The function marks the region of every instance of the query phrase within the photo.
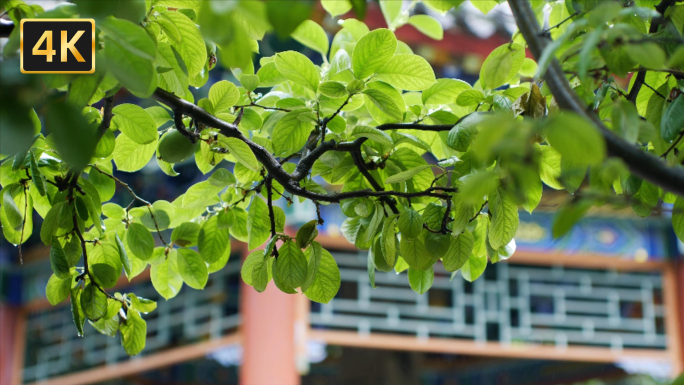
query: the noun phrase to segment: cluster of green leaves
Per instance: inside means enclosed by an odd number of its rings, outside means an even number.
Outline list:
[[[572,2],[555,2],[551,4],[550,31],[554,40],[543,53],[535,76],[541,77],[553,58],[558,58],[576,94],[594,110],[607,127],[626,141],[664,159],[670,166],[680,168],[684,159],[684,97],[681,93],[684,89],[684,49],[683,43],[684,4],[672,3],[662,15],[653,8],[660,2],[650,1],[636,1],[632,4],[617,1],[581,3]],[[590,169],[590,186],[583,190],[584,194],[562,208],[554,226],[554,236],[563,235],[592,206],[611,202],[620,205],[629,205],[638,216],[647,217],[662,203],[673,204],[672,221],[675,232],[680,239],[684,239],[683,199],[629,173],[619,159],[610,159]],[[577,171],[569,164],[561,164],[561,179],[567,181],[562,185],[572,192],[580,186],[582,173]],[[625,77],[633,73],[627,90],[622,90],[614,77]],[[550,91],[543,86],[542,95],[549,96]],[[552,138],[547,137],[553,147],[557,147]],[[540,14],[544,8],[540,6],[535,10]]]
[[[151,283],[165,300],[176,296],[184,284],[199,291],[206,286],[209,274],[224,268],[231,254],[230,237],[246,243],[251,251],[240,270],[243,281],[262,292],[272,280],[283,293],[302,293],[313,301],[328,303],[340,288],[340,273],[333,256],[315,241],[322,218],[304,224],[294,235],[285,232],[285,212],[273,202],[311,199],[316,206],[337,202],[346,217],[341,230],[348,241],[368,253],[368,275],[374,287],[376,271],[408,272],[409,286],[422,295],[433,285],[435,263],[471,282],[481,276],[488,264],[510,258],[514,252],[519,206],[531,213],[541,201],[543,186],[577,194],[559,213],[552,232],[563,236],[594,204],[629,204],[639,216],[648,216],[660,202],[674,203],[673,223],[678,236],[684,239],[684,200],[630,174],[619,159],[606,158],[606,146],[599,131],[583,117],[559,110],[546,85],[534,82],[553,57],[560,57],[576,91],[622,137],[664,158],[676,168],[682,159],[682,84],[664,70],[681,65],[682,47],[669,47],[670,39],[681,38],[682,5],[668,9],[666,38],[640,31],[655,15],[635,6],[626,7],[554,2],[535,8],[541,19],[545,6],[550,7],[551,36],[558,38],[537,63],[525,55],[525,43],[519,36],[492,51],[482,65],[479,81],[472,85],[456,79],[437,79],[430,65],[392,32],[407,23],[433,38],[444,37],[438,22],[426,15],[412,15],[415,4],[380,0],[387,27],[371,31],[361,20],[365,1],[322,1],[333,18],[353,10],[359,18],[342,19],[331,43],[322,27],[308,18],[312,5],[307,2],[210,2],[167,0],[112,2],[75,1],[48,12],[15,0],[4,4],[14,22],[33,17],[92,17],[97,19],[97,73],[90,75],[20,75],[10,64],[19,42],[16,28],[5,47],[0,116],[3,161],[0,167],[2,234],[10,243],[22,245],[33,232],[33,209],[43,218],[39,237],[50,249],[53,274],[45,292],[53,305],[70,298],[76,326],[82,334],[85,318],[100,332],[113,336],[120,330],[126,352],[136,354],[144,347],[145,322],[139,314],[154,310],[155,304],[131,294],[107,294],[124,272],[129,281],[150,266]],[[115,176],[115,172],[138,172],[153,159],[164,173],[175,177],[174,164],[191,158],[206,178],[173,200],[148,202]],[[320,67],[300,52],[288,51],[261,58],[256,69],[251,56],[259,50],[259,41],[270,31],[293,38],[323,57]],[[637,64],[650,68],[645,81],[657,91],[644,87],[631,105],[607,71],[621,74]],[[208,97],[196,101],[188,88],[204,86],[217,60],[232,70],[240,85],[224,80],[208,86]],[[144,109],[134,104],[113,105],[113,95],[122,87],[142,98],[154,96],[161,104]],[[425,5],[444,13],[463,1],[426,0]],[[126,208],[111,202],[117,185],[133,198]],[[497,1],[478,1],[473,4],[487,13]],[[660,54],[632,53],[634,45]],[[197,104],[181,111],[178,103]],[[105,99],[102,111],[91,106]],[[35,111],[40,109],[45,129]],[[230,172],[224,161],[235,164]]]

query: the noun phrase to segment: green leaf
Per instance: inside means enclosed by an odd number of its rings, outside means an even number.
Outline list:
[[[145,1],[141,0],[124,0],[113,3],[106,1],[80,0],[73,1],[78,7],[78,13],[83,17],[90,17],[101,20],[109,16],[113,16],[117,18],[129,20],[135,23],[139,23],[145,18]]]
[[[647,43],[630,44],[626,44],[624,48],[628,55],[631,59],[645,68],[654,69],[659,69],[663,68],[666,61],[666,55],[662,48],[653,42],[645,42]]]
[[[48,188],[44,177],[41,173],[38,167],[35,156],[33,150],[29,154],[31,175],[33,184],[36,188],[41,196],[45,196]]]
[[[633,144],[637,141],[639,134],[640,118],[637,110],[634,104],[626,100],[619,99],[613,104],[612,113],[612,120],[613,130],[615,131],[627,141]]]
[[[518,73],[523,64],[525,56],[525,50],[522,45],[513,43],[507,43],[500,46],[490,53],[483,63],[480,72],[480,82],[483,89],[495,89],[505,84]]]
[[[126,232],[126,241],[132,254],[136,257],[144,261],[148,260],[152,257],[152,253],[154,248],[154,240],[151,233],[144,225],[136,223],[131,223]]]
[[[119,325],[120,321],[118,313],[122,306],[121,302],[116,300],[108,299],[107,314],[99,320],[95,322],[89,321],[92,326],[99,332],[110,337],[114,337],[119,329]]]
[[[465,90],[458,96],[456,100],[456,105],[464,107],[475,106],[485,101],[484,94],[479,90],[470,89],[472,90]]]
[[[373,127],[360,125],[353,128],[350,139],[353,139],[363,137],[368,138],[368,139],[381,145],[384,150],[385,148],[388,152],[392,148],[393,144],[392,140],[390,136],[384,132]]]
[[[354,74],[357,79],[364,79],[380,70],[392,57],[396,51],[397,41],[394,33],[386,29],[377,29],[366,34],[359,40],[354,48],[352,56],[352,65]]]
[[[293,241],[288,240],[281,245],[277,262],[276,267],[275,275],[277,275],[282,283],[289,288],[294,288],[299,287],[304,284],[307,278],[307,261],[305,255],[297,245]]]
[[[424,237],[420,236],[415,238],[410,238],[402,236],[400,243],[400,254],[408,265],[413,268],[419,270],[425,270],[432,266],[437,259],[426,250]]]
[[[389,28],[393,30],[400,25],[405,23],[405,17],[397,20],[401,14],[403,2],[399,1],[381,0],[379,2],[382,13]]]
[[[113,197],[116,190],[116,182],[95,168],[91,168],[89,174],[88,179],[94,186],[98,192],[102,201],[108,201]],[[111,165],[110,167],[109,171],[111,172]]]
[[[129,308],[126,314],[126,322],[120,325],[122,344],[127,354],[131,356],[137,355],[144,349],[146,340],[147,330],[146,322],[142,319],[139,312]]]
[[[487,256],[479,256],[471,255],[465,263],[460,270],[461,274],[466,281],[473,282],[483,273],[486,268],[487,264]]]
[[[169,11],[162,11],[159,16],[172,22],[176,27],[180,33],[181,39],[178,43],[171,41],[172,44],[178,51],[187,68],[188,74],[191,78],[200,73],[203,69],[207,59],[207,53],[205,44],[201,34],[196,24],[189,18],[181,12]]]
[[[24,189],[18,185],[10,185],[4,189],[3,198],[3,204],[2,208],[9,223],[12,228],[17,231],[21,230],[24,223],[24,216],[22,212],[23,206],[21,211],[13,199],[12,194],[13,187]]]
[[[259,164],[254,154],[250,148],[246,143],[241,140],[234,138],[229,137],[221,140],[221,143],[225,145],[229,150],[231,155],[235,157],[236,160],[244,166],[253,171],[259,171]]]
[[[316,227],[318,223],[317,220],[311,220],[301,226],[298,230],[296,234],[296,243],[299,248],[302,249],[306,248],[311,242],[315,240],[316,236],[318,235],[318,231]]]
[[[149,313],[153,311],[157,308],[157,303],[149,299],[138,297],[134,294],[128,294],[127,296],[131,301],[132,307],[136,310],[142,313]]]
[[[157,129],[155,120],[147,111],[136,105],[132,104],[122,104],[113,108],[114,115],[112,122],[117,129],[121,130],[124,134],[137,143],[142,144],[148,144],[156,141],[158,137]]]
[[[185,208],[203,208],[210,206],[219,202],[217,195],[223,188],[223,186],[216,186],[210,181],[203,181],[205,182],[200,182],[190,187],[183,196],[182,207]]]
[[[275,258],[264,257],[264,250],[255,250],[250,253],[245,259],[241,268],[241,277],[245,283],[251,286],[254,286],[253,279],[253,273],[255,265],[260,267],[263,264],[265,259],[267,260],[266,267],[266,284],[271,281],[272,275],[272,262]]]
[[[171,257],[167,257],[164,261],[156,265],[152,265],[150,273],[152,283],[156,291],[163,297],[168,300],[176,296],[182,288],[183,280],[179,274],[176,266]],[[176,250],[172,250],[168,254],[176,253]]]
[[[409,54],[399,54],[391,57],[383,67],[376,71],[376,78],[386,82],[397,88],[410,91],[422,91],[436,83],[434,72],[428,62],[423,58],[417,55]]]
[[[445,269],[452,272],[460,269],[467,261],[473,250],[475,238],[469,230],[465,230],[452,239],[448,249],[442,260]]]
[[[106,295],[91,283],[87,283],[84,288],[80,298],[81,302],[81,306],[86,317],[91,320],[96,321],[106,315],[107,311],[107,299]]]
[[[249,92],[253,91],[259,86],[260,82],[258,75],[244,74],[240,76],[240,82],[243,87]]]
[[[86,165],[94,153],[97,142],[94,127],[88,124],[81,114],[79,110],[70,104],[63,102],[55,102],[50,104],[49,108],[45,116],[46,128],[50,134],[49,138],[54,142],[55,148],[62,159],[76,169],[83,169]]]
[[[201,227],[199,224],[192,222],[184,222],[179,226],[174,229],[171,236],[171,241],[176,244],[182,247],[191,247],[197,245],[200,231],[201,231]]]
[[[50,304],[54,306],[62,302],[68,298],[71,293],[71,276],[65,279],[59,277],[53,274],[49,279],[46,288],[46,296]]]
[[[260,197],[255,197],[250,206],[247,218],[247,229],[249,233],[249,239],[248,246],[250,250],[255,249],[267,241],[270,235],[270,218],[267,204]]]
[[[184,96],[188,87],[188,71],[183,60],[177,50],[167,43],[163,42],[159,42],[155,64],[158,67],[164,67],[171,68],[171,70],[163,73],[159,73],[158,86],[181,97]],[[165,19],[157,19],[160,20],[167,20]]]
[[[109,288],[113,287],[116,283],[118,279],[120,274],[120,270],[118,271],[112,266],[108,264],[104,263],[91,263],[90,266],[90,271],[95,282],[100,286],[105,288]]]
[[[220,259],[223,255],[225,250],[230,244],[230,234],[228,228],[219,228],[218,223],[218,216],[212,216],[202,224],[198,238],[198,249],[200,254],[205,261],[210,264]]]
[[[369,252],[367,258],[367,269],[369,280],[369,282],[372,288],[376,288],[375,279],[375,269],[374,258],[373,253]]]
[[[572,228],[585,214],[593,205],[591,201],[585,200],[581,200],[577,203],[571,202],[563,206],[557,213],[553,223],[552,232],[554,238],[560,237],[568,233]]]
[[[234,84],[228,81],[223,80],[213,84],[210,89],[208,97],[212,104],[214,109],[214,113],[216,114],[224,112],[230,112],[230,108],[234,106],[238,101],[240,97],[240,92]]]
[[[125,135],[119,135],[116,139],[116,147],[113,154],[113,158],[117,168],[120,171],[133,172],[142,169],[150,160],[156,151],[157,145],[157,141],[154,141],[148,144],[142,145],[134,141]]]
[[[597,129],[589,122],[580,116],[570,113],[563,113],[552,116],[544,126],[544,131],[547,141],[560,153],[562,157],[579,166],[593,165],[601,163],[605,159],[606,153],[606,147],[603,138]]]
[[[498,189],[496,193],[489,200],[489,205],[492,217],[489,233],[489,241],[491,246],[495,249],[507,245],[513,239],[518,228],[519,222],[517,205],[502,189]]]
[[[70,272],[70,264],[64,251],[59,241],[56,237],[53,237],[52,246],[50,250],[50,263],[53,273],[59,278],[63,279],[67,279],[71,277]]]
[[[684,129],[684,96],[680,95],[667,106],[662,116],[660,129],[663,140],[669,143],[673,141]]]
[[[423,227],[424,222],[422,216],[416,211],[412,208],[409,208],[402,212],[401,212],[399,217],[398,222],[399,229],[403,238],[417,238],[421,234]]]
[[[558,180],[561,174],[561,155],[557,150],[550,146],[540,146],[542,156],[540,162],[540,177],[543,182],[550,187],[558,190],[563,189],[563,185]]]
[[[252,280],[252,284],[255,290],[259,292],[264,292],[273,275],[272,270],[273,272],[275,262],[275,258],[266,257],[262,255],[259,259],[256,260],[251,271]],[[288,291],[294,291],[285,285],[281,280],[281,287]]]
[[[675,233],[681,242],[684,242],[684,198],[680,197],[677,197],[673,206],[672,217],[672,225]]]
[[[419,270],[409,267],[408,272],[408,276],[410,285],[413,290],[414,291],[419,294],[425,294],[429,290],[433,283],[434,279],[434,273],[433,266],[425,270]]]
[[[411,179],[417,174],[426,169],[433,167],[432,165],[420,165],[420,166],[404,171],[400,172],[389,177],[385,180],[385,184],[390,184],[403,182]]]
[[[319,92],[324,95],[331,98],[342,98],[348,96],[347,90],[345,85],[339,82],[335,81],[327,81],[320,84],[319,88]]]
[[[205,262],[196,251],[189,249],[182,248],[177,250],[176,264],[181,277],[187,285],[197,290],[202,290],[206,285],[208,278],[207,266]]]
[[[303,45],[320,53],[324,56],[327,54],[329,46],[328,37],[323,28],[318,24],[312,20],[304,20],[295,30],[292,34],[291,37]]]
[[[332,300],[339,290],[341,283],[341,278],[339,269],[335,260],[331,254],[326,250],[321,248],[321,254],[311,282],[303,293],[311,300],[320,303],[328,303]],[[309,269],[312,269],[312,260],[315,256],[311,255],[309,262]]]
[[[40,236],[43,243],[47,245],[51,245],[55,234],[61,222],[62,208],[67,204],[64,202],[58,202],[52,207],[45,217],[43,223],[41,227]]]
[[[431,38],[435,40],[443,40],[443,29],[439,21],[432,17],[427,15],[414,15],[409,18],[408,23],[412,25],[422,33]]]
[[[351,2],[347,0],[322,0],[321,3],[324,9],[333,17],[345,14],[351,10],[352,6]]]
[[[104,19],[98,23],[98,27],[103,30],[105,47],[104,52],[104,57],[107,63],[107,67],[124,87],[144,97],[148,97],[153,92],[156,81],[156,73],[153,62],[156,56],[155,45],[143,28],[127,20],[113,19]]]
[[[376,107],[386,114],[391,118],[396,121],[403,121],[403,114],[395,102],[390,96],[383,92],[379,90],[373,89],[366,89],[361,93],[363,93],[367,102],[369,101]]]
[[[288,0],[284,1],[266,2],[268,19],[275,30],[277,34],[281,39],[285,39],[289,37],[303,21],[308,19],[311,14],[314,3],[310,1],[304,1]]]
[[[305,87],[315,92],[317,91],[320,80],[320,76],[317,67],[313,64],[309,58],[298,52],[294,51],[286,51],[275,54],[275,64],[279,72],[287,79],[297,84]]]
[[[275,155],[281,157],[285,157],[298,151],[305,145],[314,126],[308,121],[299,120],[299,116],[306,113],[310,115],[311,111],[307,107],[290,111],[277,122],[273,130],[271,137],[273,143]]]
[[[129,277],[131,276],[132,268],[131,263],[128,257],[127,252],[123,243],[118,234],[115,233],[114,235],[119,254],[120,259],[127,276]]]
[[[73,322],[77,328],[79,338],[83,336],[83,328],[85,321],[85,315],[82,308],[81,303],[81,298],[83,289],[80,286],[71,290],[71,299],[70,303]]]
[[[397,219],[398,215],[395,214],[388,217],[383,224],[383,227],[381,237],[381,250],[388,266],[394,266],[398,257],[397,252],[397,234],[395,226],[395,220]]]
[[[287,80],[278,70],[276,66],[275,62],[269,62],[261,67],[257,73],[258,78],[259,76],[260,84],[259,82],[260,87],[271,87],[282,83]]]
[[[162,231],[168,228],[171,222],[171,217],[173,217],[175,212],[175,207],[170,203],[166,201],[157,201],[152,204],[152,207],[147,207],[143,209],[144,213],[140,218],[140,222],[152,231],[156,231],[157,228]]]
[[[439,105],[456,103],[458,96],[465,91],[471,90],[472,88],[469,84],[464,81],[455,79],[448,79],[439,79],[433,84],[422,92],[422,100],[424,105]]]

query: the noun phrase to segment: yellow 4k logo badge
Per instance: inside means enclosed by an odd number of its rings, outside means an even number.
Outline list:
[[[95,23],[93,19],[22,19],[21,24],[21,73],[59,73],[63,74],[74,73],[95,73]]]

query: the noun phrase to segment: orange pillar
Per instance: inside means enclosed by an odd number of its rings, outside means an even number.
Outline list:
[[[297,294],[289,295],[278,290],[272,280],[263,293],[259,293],[251,287],[243,283],[241,289],[241,304],[243,360],[239,376],[241,385],[300,385],[300,377],[296,368],[295,329],[295,322],[297,306]]]

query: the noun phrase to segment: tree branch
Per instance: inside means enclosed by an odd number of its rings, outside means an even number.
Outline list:
[[[641,150],[619,137],[604,125],[600,118],[595,114],[588,111],[585,105],[571,88],[565,77],[561,66],[557,59],[553,59],[544,77],[547,84],[559,106],[563,109],[572,111],[593,122],[604,138],[609,156],[621,158],[625,162],[632,173],[668,191],[684,196],[684,170],[669,167],[657,157]],[[539,59],[547,45],[547,40],[539,36],[540,27],[528,0],[509,1],[509,4],[518,26],[535,58]]]
[[[632,88],[629,93],[627,99],[633,103],[636,103],[637,97],[640,90],[645,81],[646,72],[639,72],[636,77],[635,81]],[[670,6],[675,4],[676,0],[663,0],[655,7],[656,11],[663,15]],[[656,33],[660,24],[660,18],[653,18],[650,25],[649,30],[649,34],[653,34]]]
[[[98,128],[97,133],[97,141],[98,143],[110,127],[113,116],[113,112],[112,112],[114,105],[114,95],[107,97],[104,100],[102,120]]]
[[[265,180],[265,184],[267,195],[267,205],[269,212],[270,224],[271,238],[276,237],[277,235],[276,227],[275,218],[273,207],[272,192],[272,180],[270,176],[267,176]],[[273,247],[273,256],[278,259],[278,252],[277,247]]]

